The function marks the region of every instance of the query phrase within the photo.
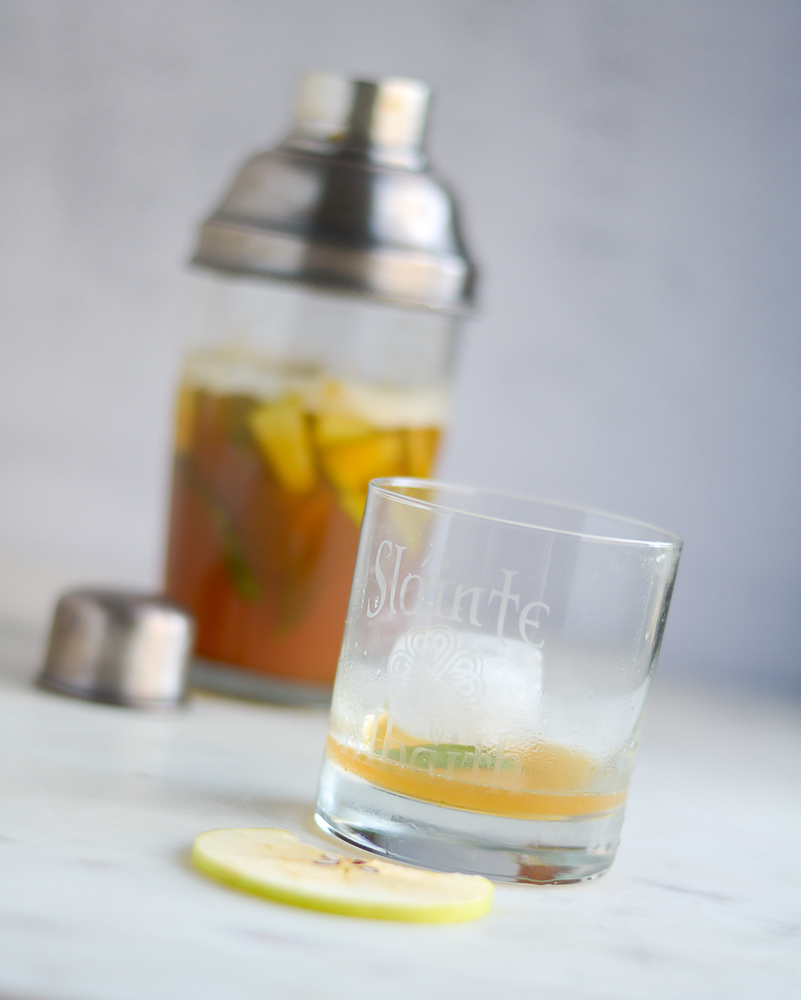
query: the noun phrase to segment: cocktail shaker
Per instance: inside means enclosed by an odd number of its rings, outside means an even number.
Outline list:
[[[473,304],[476,271],[462,239],[454,196],[429,170],[423,147],[429,92],[422,82],[395,78],[367,82],[314,73],[300,83],[292,130],[280,146],[247,160],[219,207],[203,222],[193,260],[198,276],[192,323],[194,343],[185,361],[178,398],[166,580],[166,594],[191,610],[198,622],[193,683],[226,693],[291,703],[327,701],[335,673],[368,481],[380,475],[429,475],[448,415],[448,398],[461,322]]]

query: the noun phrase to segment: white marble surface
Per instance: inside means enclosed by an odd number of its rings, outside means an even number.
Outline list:
[[[0,996],[17,1000],[204,1000],[275,997],[481,998],[495,996],[624,1000],[694,998],[796,998],[800,992],[799,938],[801,705],[654,686],[618,860],[609,874],[594,883],[564,887],[498,886],[493,911],[479,922],[432,926],[375,922],[304,911],[238,893],[196,874],[187,864],[187,851],[196,833],[215,826],[278,825],[320,840],[309,820],[326,726],[324,712],[291,710],[195,696],[186,712],[151,715],[74,701],[35,690],[29,682],[37,667],[37,644],[6,628],[0,649]]]

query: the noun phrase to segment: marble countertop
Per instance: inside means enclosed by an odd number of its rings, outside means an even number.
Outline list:
[[[657,678],[651,698],[618,857],[610,873],[595,882],[561,887],[498,885],[492,912],[478,921],[450,926],[376,922],[306,911],[236,892],[191,870],[186,855],[196,833],[219,826],[279,826],[324,844],[310,817],[327,722],[324,711],[280,708],[195,695],[186,709],[173,714],[149,714],[74,701],[32,688],[40,653],[36,638],[6,627],[0,634],[0,991],[3,1000],[248,1000],[258,998],[473,998],[503,995],[542,1000],[722,998],[797,998],[801,992],[799,936],[801,857],[801,706],[796,703],[673,687]]]

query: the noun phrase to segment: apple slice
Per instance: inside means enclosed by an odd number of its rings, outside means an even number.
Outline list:
[[[367,492],[365,488],[364,490],[344,491],[340,491],[337,495],[338,502],[340,507],[344,512],[357,526],[361,525],[366,503]]]
[[[314,426],[314,438],[317,445],[323,447],[351,442],[371,435],[374,431],[371,425],[362,420],[338,413],[323,413],[317,416]]]
[[[401,474],[403,470],[403,440],[400,432],[377,432],[346,443],[328,446],[320,451],[320,460],[327,478],[340,491],[366,491],[369,481],[374,478]]]
[[[198,390],[184,382],[179,390],[175,413],[175,425],[174,446],[176,453],[181,454],[189,451],[192,444],[197,406]]]
[[[407,475],[424,478],[430,476],[439,442],[439,430],[431,428],[407,428],[404,433],[406,456]]]
[[[311,439],[301,401],[289,395],[277,402],[260,405],[251,412],[249,419],[250,429],[261,451],[282,487],[290,492],[299,493],[308,492],[314,487],[316,478]]]
[[[218,829],[197,836],[191,854],[193,864],[208,874],[243,889],[289,904],[352,916],[419,922],[452,922],[473,919],[487,912],[491,904],[493,884],[481,876],[439,873],[378,860],[349,857],[304,844],[294,834],[278,829]]]

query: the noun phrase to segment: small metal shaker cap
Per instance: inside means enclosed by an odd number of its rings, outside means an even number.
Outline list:
[[[376,82],[352,80],[335,74],[311,73],[301,79],[296,98],[293,129],[289,139],[295,147],[330,154],[344,150],[365,152],[373,162],[396,167],[419,169],[425,166],[423,143],[430,93],[429,87],[421,81],[401,78],[386,78]]]
[[[40,686],[68,695],[111,704],[145,708],[172,707],[185,700],[189,662],[194,636],[193,619],[182,607],[158,596],[103,589],[82,589],[69,592],[60,598],[55,609],[46,661],[38,680]]]

